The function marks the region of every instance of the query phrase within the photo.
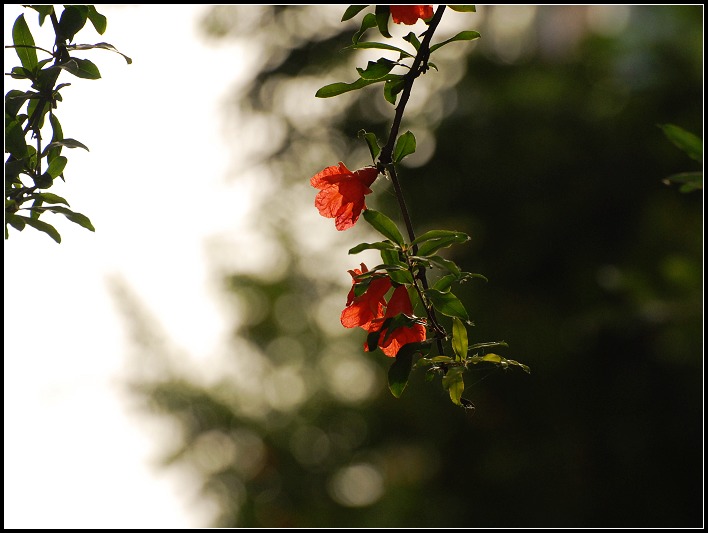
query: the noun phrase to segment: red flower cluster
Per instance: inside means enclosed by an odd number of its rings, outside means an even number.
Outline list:
[[[357,221],[363,209],[366,209],[364,196],[372,192],[370,187],[377,177],[379,173],[376,167],[368,167],[352,172],[341,162],[336,166],[329,166],[311,178],[311,185],[320,190],[315,199],[315,205],[322,216],[335,219],[335,226],[337,230],[342,231],[352,227]]]
[[[394,23],[400,24],[413,25],[420,19],[426,20],[431,18],[433,15],[433,9],[432,5],[390,5],[390,12]]]
[[[397,286],[387,303],[385,297],[392,285],[389,277],[376,277],[370,283],[366,291],[361,296],[355,296],[354,290],[355,280],[347,298],[347,304],[341,315],[341,324],[348,328],[361,327],[370,333],[380,331],[379,346],[386,356],[395,357],[400,348],[406,344],[426,340],[426,328],[420,324],[415,324],[410,327],[399,327],[388,333],[388,328],[382,328],[384,321],[400,314],[412,315],[413,310],[411,301],[405,286]],[[368,271],[365,264],[361,262],[361,269],[348,270],[352,278]],[[365,351],[368,351],[368,344],[365,344]]]

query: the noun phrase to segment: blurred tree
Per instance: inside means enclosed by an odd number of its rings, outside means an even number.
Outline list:
[[[702,202],[701,193],[681,194],[661,180],[686,166],[684,156],[667,142],[658,124],[673,123],[692,131],[702,131],[702,6],[485,6],[463,23],[483,33],[478,47],[462,46],[435,60],[441,71],[424,76],[414,88],[405,127],[417,133],[419,148],[402,175],[417,231],[444,226],[471,234],[472,244],[454,251],[457,264],[490,277],[488,285],[472,284],[461,294],[482,337],[508,340],[511,356],[531,365],[534,374],[480,375],[469,396],[479,406],[474,416],[452,406],[439,388],[424,386],[416,373],[400,400],[385,391],[386,357],[362,352],[363,339],[337,323],[351,281],[346,271],[360,260],[345,253],[366,228],[351,229],[350,242],[331,231],[320,233],[309,177],[332,160],[366,164],[368,150],[355,134],[361,127],[383,136],[393,112],[374,88],[322,102],[313,93],[325,83],[351,77],[362,56],[340,53],[356,25],[339,23],[341,6],[216,6],[201,25],[211,39],[239,38],[247,45],[254,75],[244,91],[235,91],[232,117],[254,159],[236,153],[235,176],[258,192],[251,231],[215,237],[210,246],[234,315],[234,335],[226,362],[209,376],[184,364],[136,311],[129,289],[115,286],[136,337],[136,351],[157,365],[137,368],[132,389],[150,411],[178,422],[182,434],[166,461],[196,471],[217,511],[214,527],[699,527],[702,523]],[[383,184],[371,199],[393,212],[393,198]]]

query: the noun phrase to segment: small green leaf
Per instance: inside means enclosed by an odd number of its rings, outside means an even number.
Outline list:
[[[702,139],[678,126],[671,124],[660,125],[660,126],[669,140],[690,157],[698,162],[702,162]]]
[[[62,146],[68,148],[82,148],[88,151],[90,150],[82,143],[74,139],[66,138],[59,141],[55,141],[49,144],[45,149],[44,154],[50,149],[58,146]]]
[[[58,243],[62,242],[61,241],[61,237],[59,233],[52,225],[40,220],[27,217],[19,215],[15,215],[20,218],[21,218],[23,222],[32,227],[47,234],[54,240]]]
[[[416,148],[416,140],[414,135],[411,131],[407,131],[397,139],[395,146],[393,156],[393,162],[398,163],[405,157],[415,152]]]
[[[94,5],[89,5],[87,15],[88,18],[91,22],[98,33],[102,35],[105,31],[107,27],[107,20],[105,16],[97,12]]]
[[[414,32],[410,32],[409,34],[402,38],[405,40],[411,44],[412,44],[414,48],[418,51],[421,43],[417,37]]]
[[[33,9],[39,13],[39,25],[42,26],[46,17],[50,15],[54,10],[52,5],[30,5],[29,7]]]
[[[391,36],[388,30],[388,23],[390,16],[390,9],[388,5],[376,5],[375,12],[376,21],[380,32],[384,37],[390,38]]]
[[[384,263],[387,267],[388,274],[392,281],[401,284],[407,284],[412,285],[414,282],[412,275],[408,270],[406,264],[399,259],[399,252],[396,250],[381,250],[381,256]],[[395,269],[391,267],[396,267]]]
[[[347,252],[350,254],[357,254],[365,250],[374,249],[380,250],[389,249],[396,249],[395,245],[389,241],[381,241],[383,242],[367,243],[362,243],[352,248]]]
[[[128,64],[132,64],[132,59],[126,55],[119,51],[112,45],[108,43],[102,42],[101,43],[91,44],[93,45],[85,44],[78,44],[66,46],[68,50],[84,50],[95,49],[97,48],[112,51],[124,57],[124,58]]]
[[[351,19],[364,9],[368,7],[368,5],[350,5],[345,11],[344,15],[342,17],[341,22]]]
[[[95,231],[95,229],[88,217],[80,213],[76,212],[64,207],[58,206],[44,206],[42,209],[44,210],[62,214],[68,219],[73,222],[91,231]]]
[[[388,371],[388,385],[390,390],[394,397],[399,398],[406,388],[412,367],[413,356],[417,348],[415,343],[405,345],[399,350],[394,361]]]
[[[362,138],[366,141],[370,151],[373,161],[375,162],[381,150],[376,137],[375,134],[366,131],[362,129],[358,133],[358,137]]]
[[[11,69],[10,73],[10,77],[14,79],[32,79],[34,76],[33,72],[23,67],[16,66]]]
[[[350,91],[357,90],[372,84],[377,83],[384,80],[365,80],[361,78],[352,83],[339,82],[327,85],[321,88],[316,92],[315,96],[319,98],[327,98],[336,96]]]
[[[365,70],[360,68],[356,69],[361,78],[368,80],[378,80],[385,77],[396,65],[396,63],[385,58],[381,58],[374,62],[369,61]]]
[[[100,79],[101,77],[100,72],[95,64],[89,60],[74,58],[72,58],[62,65],[68,72],[80,78],[87,79]]]
[[[52,193],[46,192],[41,193],[37,193],[29,195],[28,194],[28,198],[37,198],[42,200],[47,203],[51,204],[62,203],[69,206],[69,202],[60,196]]]
[[[367,30],[376,26],[377,24],[375,15],[369,12],[363,19],[359,30],[353,35],[352,40],[352,44],[356,45]]]
[[[457,281],[457,276],[450,274],[442,277],[436,281],[432,288],[440,292],[448,292],[450,289],[453,282]]]
[[[6,224],[8,223],[14,228],[19,231],[21,231],[24,229],[25,225],[24,217],[11,213],[6,213],[5,220]],[[6,239],[8,238],[7,233],[7,228],[6,231]]]
[[[444,258],[438,255],[434,255],[427,258],[430,261],[436,264],[437,266],[446,270],[453,274],[457,277],[461,276],[461,272],[458,266],[452,261]]]
[[[27,99],[36,94],[38,94],[31,91],[26,92],[17,90],[10,90],[5,96],[5,112],[7,116],[15,118]]]
[[[466,310],[463,304],[455,295],[450,292],[441,292],[435,289],[428,289],[425,294],[437,311],[446,316],[458,318],[466,322],[469,322],[469,318]]]
[[[46,189],[50,188],[53,184],[53,179],[51,175],[46,172],[38,176],[33,177],[33,180],[37,188],[42,189]]]
[[[52,138],[50,143],[56,143],[63,140],[63,131],[58,117],[53,112],[49,117],[52,128]],[[53,147],[45,150],[48,162],[51,163],[55,158],[60,156],[63,146],[55,144]]]
[[[384,97],[387,101],[393,105],[395,105],[398,93],[402,91],[405,85],[405,81],[402,76],[398,76],[393,79],[388,79],[384,85]]]
[[[418,255],[425,256],[431,255],[439,250],[450,246],[457,243],[463,243],[471,239],[468,235],[462,232],[453,232],[442,230],[433,230],[416,239],[413,243],[418,245]],[[431,237],[432,233],[436,236]]]
[[[481,35],[476,31],[464,31],[459,33],[453,37],[435,45],[430,47],[430,53],[449,43],[457,41],[472,40],[478,39]]]
[[[461,405],[461,396],[464,391],[464,385],[463,376],[464,368],[458,367],[453,367],[448,369],[448,372],[443,376],[442,383],[444,389],[448,390],[452,402],[457,405]]]
[[[463,322],[457,318],[453,318],[452,336],[453,334],[452,343],[453,350],[460,360],[467,358],[468,344],[467,329]]]
[[[382,43],[365,41],[350,45],[346,48],[357,49],[380,49],[385,50],[396,51],[400,53],[402,58],[412,58],[413,56],[409,53],[402,49],[394,46]]]
[[[404,240],[400,232],[393,221],[384,214],[373,210],[367,209],[363,211],[363,216],[368,223],[383,235],[400,246],[404,245]]]
[[[58,156],[52,160],[48,167],[47,172],[52,178],[58,177],[63,171],[67,163],[67,158],[62,156]]]
[[[88,6],[82,5],[65,5],[59,21],[59,28],[62,36],[66,38],[71,43],[74,39],[75,34],[83,28],[86,22],[88,14]]]
[[[35,47],[35,41],[22,13],[16,20],[13,26],[12,34],[13,42],[17,54],[23,67],[29,71],[33,71],[37,65],[37,53]]]
[[[23,130],[19,121],[15,118],[6,123],[5,130],[5,152],[9,152],[15,159],[20,160],[28,156],[28,150]]]
[[[672,175],[666,179],[670,182],[681,184],[679,191],[683,193],[691,192],[695,190],[702,190],[703,174],[702,172],[686,172]]]
[[[452,10],[459,12],[476,12],[476,9],[475,5],[449,5],[446,7],[448,7]]]

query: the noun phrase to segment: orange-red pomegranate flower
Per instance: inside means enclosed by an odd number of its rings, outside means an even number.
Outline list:
[[[400,24],[413,25],[420,19],[427,20],[433,16],[433,9],[432,5],[390,5],[390,12],[394,23]]]
[[[376,319],[383,317],[385,301],[384,297],[391,287],[391,280],[387,277],[377,277],[371,281],[366,291],[361,295],[357,297],[354,293],[354,286],[357,282],[353,278],[353,285],[348,295],[345,309],[343,310],[340,318],[342,325],[348,328],[361,327],[368,331],[372,322]],[[368,269],[364,263],[361,263],[361,270],[357,269],[347,271],[351,274],[352,278],[368,271]]]
[[[357,221],[363,209],[366,209],[364,196],[372,192],[370,186],[378,176],[378,170],[374,167],[368,167],[352,172],[341,162],[336,166],[329,166],[311,178],[311,185],[320,190],[315,199],[315,205],[322,216],[335,219],[335,226],[337,230],[342,231],[352,227]]]
[[[426,338],[426,328],[421,324],[415,324],[410,327],[399,327],[388,333],[388,327],[381,330],[379,338],[379,346],[386,356],[391,357],[395,357],[399,350],[406,344],[424,341]],[[369,331],[376,331],[386,319],[394,317],[402,313],[409,315],[413,314],[412,304],[407,290],[405,286],[398,286],[394,291],[390,299],[386,308],[385,315],[381,318],[376,319],[371,323]],[[368,344],[365,344],[365,351],[368,351]]]

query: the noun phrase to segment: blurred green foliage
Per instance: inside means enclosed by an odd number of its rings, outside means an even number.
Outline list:
[[[339,6],[218,6],[202,23],[211,38],[238,38],[250,43],[260,66],[245,92],[235,93],[233,113],[245,120],[265,119],[260,167],[266,169],[274,194],[258,215],[262,238],[277,241],[271,277],[222,265],[225,295],[235,310],[232,362],[217,379],[203,379],[171,363],[169,342],[139,342],[137,351],[161,361],[160,373],[137,372],[133,390],[151,412],[177,422],[182,436],[166,460],[197,472],[205,495],[215,506],[214,526],[265,527],[700,527],[702,523],[703,209],[701,193],[683,194],[661,182],[666,176],[686,168],[685,156],[667,141],[658,124],[674,123],[690,131],[702,131],[702,6],[539,6],[518,33],[509,34],[521,6],[485,6],[476,14],[457,14],[483,35],[477,46],[439,61],[406,124],[418,137],[418,156],[433,142],[428,160],[406,160],[400,175],[418,234],[434,227],[464,231],[473,237],[467,246],[454,248],[454,260],[465,269],[484,274],[490,281],[467,284],[458,292],[476,324],[469,342],[493,338],[509,342],[509,356],[529,364],[534,374],[494,372],[467,383],[475,414],[452,406],[441,388],[425,386],[416,372],[400,400],[387,393],[384,376],[391,360],[362,350],[363,337],[331,329],[345,303],[348,276],[327,274],[334,257],[345,255],[329,246],[306,248],[298,212],[314,209],[307,181],[319,168],[337,161],[367,161],[367,147],[356,135],[362,127],[383,137],[392,109],[377,104],[379,90],[360,91],[325,110],[306,104],[323,81],[345,78],[357,58],[337,52],[347,45],[352,26],[340,23]],[[394,213],[394,197],[385,190],[377,190],[375,204]],[[126,300],[126,316],[134,316],[137,304]],[[148,330],[135,329],[139,341]]]

